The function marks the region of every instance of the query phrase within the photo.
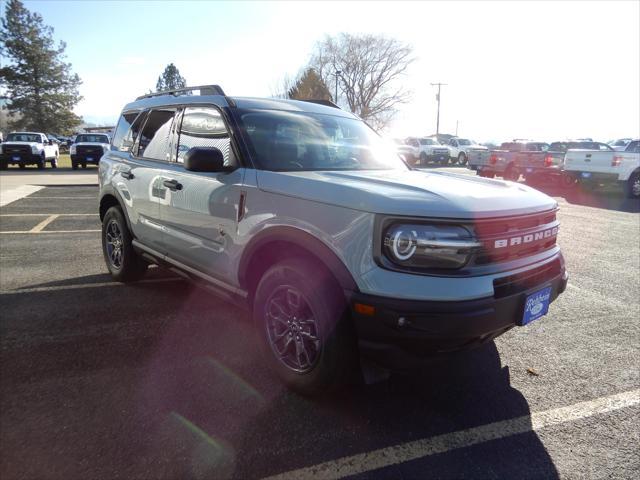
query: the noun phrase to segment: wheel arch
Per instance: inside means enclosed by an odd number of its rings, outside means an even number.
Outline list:
[[[114,190],[109,190],[102,195],[100,199],[99,208],[99,216],[101,223],[103,220],[105,215],[109,208],[116,206],[120,207],[127,223],[127,226],[132,236],[134,236],[129,217],[128,217],[126,209],[124,207],[124,203],[120,196],[118,192]]]
[[[315,261],[326,268],[332,275],[343,291],[358,291],[357,286],[351,274],[340,258],[324,243],[312,235],[298,228],[278,226],[267,228],[255,236],[245,248],[243,255],[239,263],[238,278],[241,287],[247,290],[251,300],[262,275],[267,269],[277,262],[289,258],[307,258]]]

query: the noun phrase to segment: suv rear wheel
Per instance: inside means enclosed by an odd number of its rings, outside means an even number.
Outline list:
[[[304,395],[315,395],[324,393],[345,382],[353,372],[357,350],[346,312],[346,303],[342,292],[331,275],[322,267],[310,261],[298,259],[289,259],[276,264],[266,271],[259,283],[254,299],[253,318],[265,357],[271,366],[288,387]]]
[[[143,276],[147,269],[148,264],[136,253],[132,245],[132,236],[129,230],[123,213],[120,207],[115,206],[108,209],[103,219],[102,226],[102,240],[103,252],[106,264],[112,276],[116,281],[123,282],[128,282],[137,280]]]

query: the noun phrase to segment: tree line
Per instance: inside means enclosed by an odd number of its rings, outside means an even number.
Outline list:
[[[343,33],[335,36],[327,36],[316,44],[307,63],[294,78],[285,77],[274,96],[293,99],[318,99],[331,101],[359,116],[376,130],[381,130],[389,124],[400,105],[410,100],[412,94],[404,88],[402,81],[414,59],[411,47],[395,39],[379,35]],[[72,110],[82,99],[78,89],[82,83],[80,77],[72,71],[72,65],[65,60],[65,42],[54,43],[53,28],[44,24],[41,14],[27,10],[21,0],[8,0],[0,26],[0,55],[10,61],[0,69],[0,87],[3,93],[0,97],[6,101],[10,128],[62,133],[71,133],[83,120]],[[161,91],[186,87],[187,82],[174,64],[170,63],[158,78],[155,91]]]

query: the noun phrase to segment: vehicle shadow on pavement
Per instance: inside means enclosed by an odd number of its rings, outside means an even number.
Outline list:
[[[384,447],[529,415],[527,400],[510,385],[508,367],[503,367],[493,342],[473,351],[437,360],[414,374],[393,375],[388,381],[368,386],[354,386],[322,399],[308,399],[287,391],[270,371],[259,354],[253,329],[246,313],[183,281],[113,287],[2,294],[3,320],[0,324],[1,457],[0,474],[3,478],[118,478],[245,479],[262,477]],[[361,474],[363,478],[557,478],[556,469],[535,432],[529,432]]]
[[[573,204],[597,208],[632,213],[636,213],[640,212],[640,201],[637,199],[627,198],[620,188],[611,187],[607,187],[600,189],[595,189],[580,185],[574,186],[570,188],[563,188],[556,186],[534,185],[531,186],[551,196],[564,198],[568,203]]]

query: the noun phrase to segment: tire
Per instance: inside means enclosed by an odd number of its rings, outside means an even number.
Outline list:
[[[37,168],[40,170],[44,170],[45,168],[46,160],[44,156],[40,158],[37,163]]]
[[[520,175],[516,168],[512,165],[509,165],[506,169],[503,174],[503,179],[508,181],[512,181],[516,182],[519,178]]]
[[[82,162],[82,164],[81,164],[83,169],[86,169],[87,168],[87,164],[86,162]]]
[[[102,226],[102,241],[103,253],[106,265],[114,280],[121,282],[131,282],[139,279],[143,276],[147,269],[148,264],[136,253],[132,245],[132,235],[128,228],[123,212],[119,206],[115,206],[108,209],[103,219]]]
[[[303,395],[318,395],[326,393],[347,382],[353,372],[357,357],[357,347],[346,310],[344,295],[331,274],[323,267],[311,261],[299,259],[288,259],[274,265],[263,275],[256,290],[253,305],[253,319],[265,358],[283,382],[291,389]]]
[[[57,155],[52,159],[51,164],[51,168],[56,169],[57,169],[58,165],[58,157]]]
[[[467,158],[465,154],[463,153],[461,153],[458,155],[457,162],[459,165],[465,165],[467,162]]]
[[[72,168],[73,170],[77,170],[78,168],[78,163],[74,161],[72,163]]]
[[[0,170],[7,170],[8,168],[8,163],[4,161],[3,161],[1,162],[0,163]]]
[[[425,153],[423,151],[420,155],[419,160],[420,165],[426,165],[427,163],[427,157]]]
[[[20,163],[19,165],[19,169],[25,169],[26,167],[27,166],[23,163]]]
[[[636,171],[637,172],[632,173],[630,177],[627,181],[625,185],[625,193],[628,198],[636,199],[640,198],[640,172]]]

